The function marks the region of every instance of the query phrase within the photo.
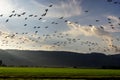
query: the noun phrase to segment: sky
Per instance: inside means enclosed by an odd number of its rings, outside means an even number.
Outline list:
[[[29,50],[37,50],[58,51],[68,51],[82,53],[101,52],[107,54],[116,54],[120,53],[120,1],[118,0],[0,0],[0,49],[8,49]]]

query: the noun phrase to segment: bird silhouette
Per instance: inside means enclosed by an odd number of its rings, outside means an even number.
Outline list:
[[[45,9],[46,14],[48,11],[48,9]]]
[[[96,22],[99,22],[101,20],[96,20]]]
[[[49,5],[49,7],[52,7],[54,5]]]
[[[43,19],[41,18],[40,16],[39,20]]]
[[[2,14],[0,16],[1,17],[4,15]]]
[[[6,21],[6,24],[9,20],[8,18]]]
[[[107,2],[112,2],[112,0],[107,0]]]
[[[29,19],[27,18],[26,16],[25,20]]]
[[[65,17],[61,17],[58,19],[63,19]]]
[[[25,12],[24,12],[20,15],[25,15],[27,13]]]
[[[12,13],[15,13],[15,10],[13,10]]]
[[[99,27],[104,30],[104,27],[102,26]]]
[[[84,11],[87,13],[88,13],[88,10]]]
[[[27,24],[24,24],[24,26],[27,26]]]

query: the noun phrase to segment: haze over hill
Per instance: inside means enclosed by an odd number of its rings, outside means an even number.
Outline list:
[[[44,66],[49,67],[74,67],[72,66],[81,67],[94,67],[111,66],[120,66],[120,54],[112,55],[107,55],[100,53],[90,53],[86,54],[80,53],[67,52],[61,51],[31,51],[23,50],[25,51],[19,50],[0,50],[0,58],[3,62],[5,64],[9,66],[11,65],[16,66],[41,66],[46,67]]]

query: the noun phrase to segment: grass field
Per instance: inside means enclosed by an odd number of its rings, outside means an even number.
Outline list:
[[[0,78],[35,78],[50,79],[54,78],[59,79],[73,79],[77,78],[75,79],[82,78],[80,79],[99,78],[119,78],[120,76],[120,70],[116,70],[104,69],[106,70],[102,69],[83,69],[67,68],[29,68],[25,67],[27,68],[21,67],[0,67]]]

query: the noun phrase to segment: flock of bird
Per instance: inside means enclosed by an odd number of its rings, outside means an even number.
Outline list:
[[[34,32],[33,34],[29,33],[26,29],[25,31],[27,32],[20,32],[22,33],[17,32],[9,33],[11,34],[1,31],[0,30],[1,40],[1,44],[0,46],[5,47],[11,47],[11,46],[16,48],[17,49],[24,49],[25,47],[21,46],[29,43],[33,43],[32,48],[30,49],[34,49],[42,47],[43,44],[39,42],[41,42],[41,40],[48,42],[46,41],[53,40],[50,45],[52,46],[46,46],[47,49],[53,49],[58,48],[58,49],[62,47],[63,47],[63,48],[68,46],[73,45],[74,48],[75,44],[79,44],[80,46],[75,49],[76,51],[79,50],[80,50],[81,46],[86,46],[88,47],[88,51],[90,51],[91,52],[96,50],[96,51],[101,49],[102,50],[104,51],[102,52],[107,52],[112,51],[107,47],[101,47],[98,42],[87,40],[85,40],[81,38],[71,37],[71,35],[66,33],[67,34],[58,31],[56,30],[52,32],[54,33],[50,34],[46,34],[48,33],[41,35],[39,34],[40,30],[42,30],[43,27],[41,25],[37,26],[36,25],[32,27]],[[44,9],[43,15],[39,16],[35,14],[31,14],[27,15],[26,13],[28,12],[23,12],[19,14],[15,12],[17,11],[15,10],[11,11],[11,13],[5,21],[6,24],[10,23],[11,18],[14,17],[19,17],[19,18],[23,16],[25,16],[24,19],[26,21],[30,19],[28,18],[34,17],[38,20],[41,21],[49,12],[49,8],[51,8],[55,5],[49,5],[47,9]],[[117,51],[115,52],[120,52],[120,47],[113,44],[114,45],[110,45],[108,46],[113,48],[111,49]],[[66,24],[67,24],[69,20],[68,20],[63,16],[56,18],[60,20],[61,20]],[[109,26],[112,28],[110,29],[115,29],[114,25],[112,24],[112,20],[109,18],[107,18]],[[55,21],[51,21],[50,25],[54,25],[56,26],[61,23]],[[115,39],[111,39],[111,43],[112,41],[113,43],[117,41],[118,42],[120,42],[120,38],[118,37]],[[49,30],[50,27],[49,26],[45,26],[44,28],[45,30]],[[26,23],[23,24],[24,27],[28,27],[28,24]],[[103,30],[105,29],[104,26],[99,26],[99,28],[103,29]],[[4,18],[4,14],[1,14],[0,17],[1,20],[3,16]],[[103,42],[109,41],[106,39],[102,39]],[[112,3],[112,1],[113,0],[107,0],[107,2]],[[90,24],[87,26],[91,27],[95,24]],[[100,20],[98,19],[96,19],[95,22],[100,22]],[[120,2],[113,2],[115,4],[120,4]],[[83,12],[88,13],[90,12],[87,10]],[[120,23],[117,24],[120,26]],[[76,22],[74,23],[79,23],[77,22]],[[120,16],[119,19],[120,21]],[[71,24],[70,22],[69,24]],[[55,39],[57,40],[54,40]]]

